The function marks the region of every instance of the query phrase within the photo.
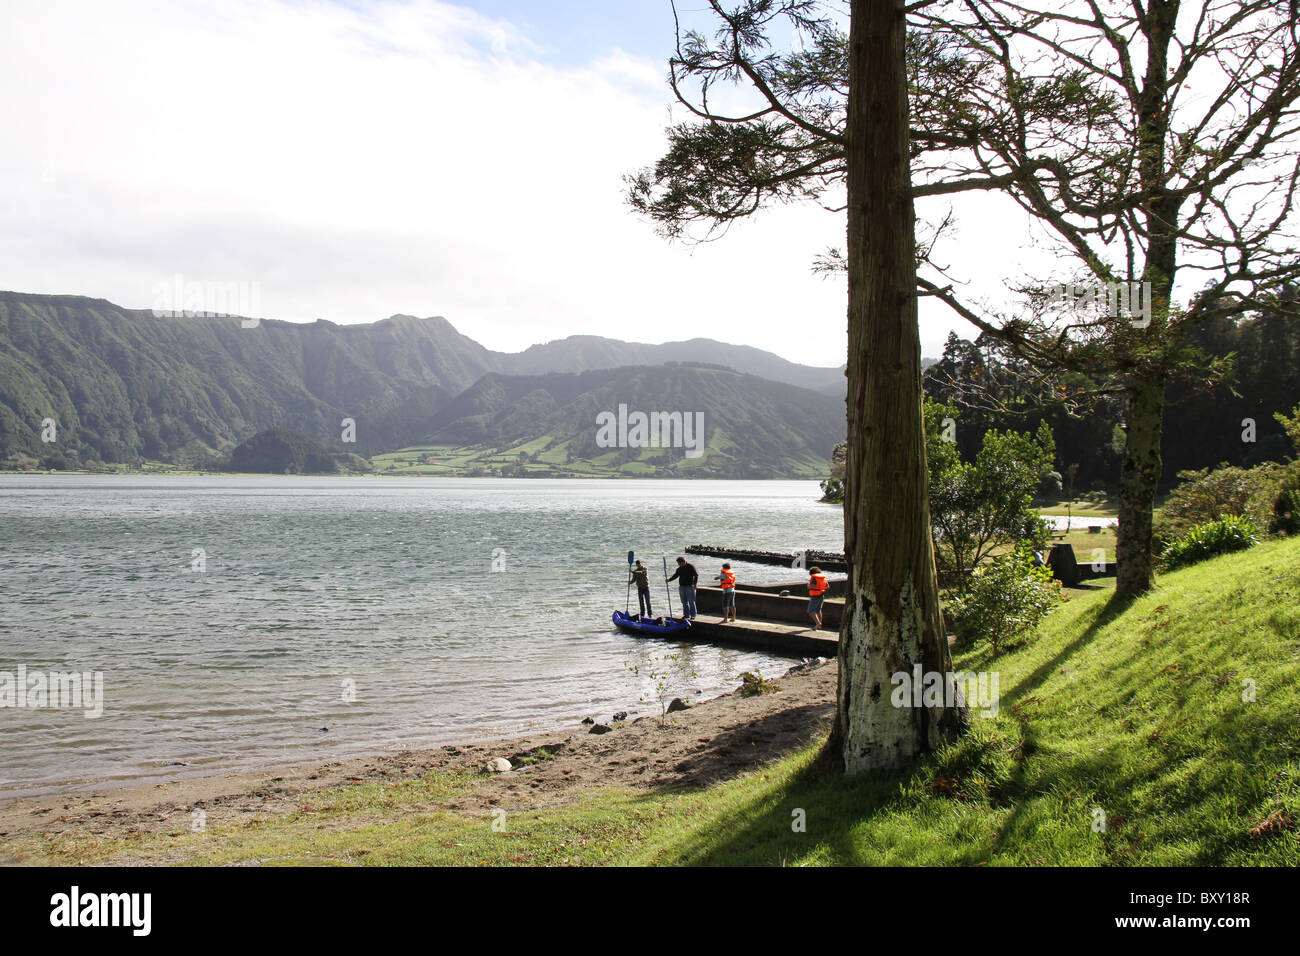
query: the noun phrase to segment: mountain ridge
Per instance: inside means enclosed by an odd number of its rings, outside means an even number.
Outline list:
[[[797,478],[823,477],[831,451],[843,432],[843,403],[814,391],[713,365],[679,363],[522,376],[489,373],[443,407],[428,422],[428,433],[400,453],[376,457],[376,466],[386,470],[429,474],[539,476],[569,477],[597,474],[654,477]],[[612,441],[617,431],[626,441]]]
[[[495,352],[461,332],[443,316],[418,317],[399,313],[371,323],[340,325],[330,322],[296,323],[264,318],[247,328],[240,317],[164,314],[122,308],[105,299],[86,296],[30,294],[0,291],[0,457],[27,462],[56,452],[73,461],[127,462],[144,458],[208,468],[248,437],[272,427],[288,427],[320,441],[336,441],[345,418],[357,423],[357,454],[388,451],[420,437],[425,423],[486,375],[515,376],[649,366],[688,358],[687,366],[703,367],[719,356],[738,373],[788,386],[821,385],[821,395],[844,394],[841,370],[798,365],[762,350],[704,339],[650,346],[596,336],[573,336],[542,343],[518,353]],[[55,442],[42,442],[43,425],[52,420],[59,431]],[[530,412],[518,411],[517,421],[528,421]]]

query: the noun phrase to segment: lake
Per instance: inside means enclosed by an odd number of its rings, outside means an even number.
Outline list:
[[[0,706],[0,797],[19,796],[96,784],[133,782],[476,740],[550,729],[579,730],[582,717],[623,710],[659,714],[644,664],[681,648],[617,633],[608,616],[626,602],[626,552],[632,548],[651,568],[656,614],[666,610],[661,567],[693,542],[772,551],[843,550],[842,509],[820,503],[817,482],[160,476],[0,475],[0,676],[78,671],[103,674],[102,717],[88,718],[84,709]],[[702,645],[686,649],[693,675],[678,692],[704,698],[733,689],[742,671],[783,672],[789,660]],[[802,572],[736,562],[741,583],[802,580]],[[719,559],[697,558],[704,584],[718,571]]]

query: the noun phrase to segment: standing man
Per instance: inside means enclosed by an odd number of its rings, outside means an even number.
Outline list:
[[[666,580],[670,582],[675,579],[679,581],[679,593],[682,605],[682,613],[684,619],[694,620],[697,614],[695,596],[698,579],[698,574],[694,566],[686,561],[684,557],[679,556],[676,560],[678,566],[676,571]]]
[[[807,609],[808,614],[815,630],[820,630],[822,626],[822,611],[825,595],[829,588],[827,580],[819,567],[814,566],[809,569],[810,576],[808,587],[810,598]]]
[[[722,593],[722,609],[723,615],[721,623],[736,622],[735,586],[736,577],[729,563],[723,563],[721,572],[718,576]]]
[[[635,563],[635,569],[631,571],[630,583],[635,583],[638,593],[640,615],[642,619],[653,617],[650,601],[650,587],[648,577],[648,571],[639,559]]]

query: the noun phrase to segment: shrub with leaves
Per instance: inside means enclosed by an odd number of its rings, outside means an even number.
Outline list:
[[[822,502],[844,504],[844,487],[847,447],[847,442],[839,442],[833,450],[830,461],[830,477],[820,483],[823,494]]]
[[[1243,516],[1259,527],[1267,527],[1286,470],[1276,463],[1270,462],[1248,469],[1221,464],[1212,470],[1181,471],[1177,474],[1181,483],[1173,489],[1166,504],[1156,513],[1153,532],[1158,547],[1167,546],[1196,527],[1232,515]]]
[[[1061,599],[1060,582],[1053,579],[1049,568],[1037,565],[1032,550],[1020,547],[978,568],[971,574],[968,586],[961,595],[947,605],[946,613],[953,626],[968,639],[989,642],[996,653],[1012,637],[1036,626]]]
[[[1300,462],[1293,461],[1287,467],[1276,487],[1276,491],[1269,520],[1269,531],[1274,534],[1300,535]]]
[[[754,672],[745,672],[740,675],[743,683],[737,691],[737,697],[753,697],[780,691],[780,686],[762,677],[759,671]]]
[[[925,400],[927,454],[930,482],[929,498],[936,562],[941,581],[963,589],[969,579],[966,573],[997,550],[1013,542],[1029,541],[1042,547],[1046,540],[1046,528],[1032,505],[1033,496],[1051,470],[1056,451],[1051,429],[1043,422],[1035,434],[986,430],[979,451],[972,461],[964,461],[954,442],[943,440],[943,422],[950,417],[956,423],[957,408]]]
[[[1300,533],[1300,404],[1288,414],[1275,413],[1274,418],[1282,425],[1296,452],[1296,456],[1283,467],[1276,485],[1268,526],[1271,533],[1292,535]]]
[[[1167,571],[1199,562],[1216,556],[1246,549],[1257,543],[1259,531],[1253,522],[1238,515],[1229,515],[1212,522],[1201,524],[1170,544],[1161,555],[1160,564],[1161,569]]]

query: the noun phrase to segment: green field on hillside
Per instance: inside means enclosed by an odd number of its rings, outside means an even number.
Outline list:
[[[780,462],[747,462],[734,442],[719,428],[700,457],[665,460],[664,448],[643,448],[628,456],[616,448],[592,458],[569,458],[570,439],[548,435],[509,447],[432,445],[413,446],[371,457],[376,473],[471,477],[490,476],[525,477],[775,477],[819,479],[826,477],[827,462],[813,455],[784,459]]]

